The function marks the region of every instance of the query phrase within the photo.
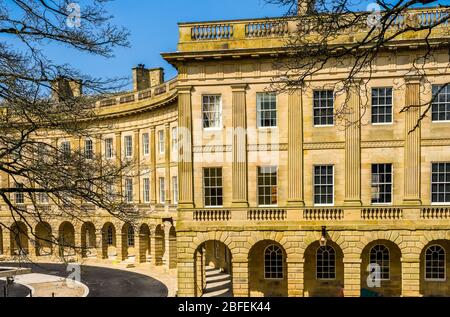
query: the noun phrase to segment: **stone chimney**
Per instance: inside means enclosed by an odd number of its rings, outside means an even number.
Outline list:
[[[133,91],[139,91],[144,90],[158,85],[164,83],[164,72],[162,68],[148,69],[143,64],[139,64],[137,67],[133,68]]]
[[[70,79],[62,77],[60,77],[54,80],[53,80],[51,84],[52,88],[52,95],[54,99],[60,101],[66,98],[80,97],[82,94],[82,82],[79,80]]]
[[[298,15],[300,16],[304,16],[310,14],[314,11],[315,1],[316,0],[298,0]]]

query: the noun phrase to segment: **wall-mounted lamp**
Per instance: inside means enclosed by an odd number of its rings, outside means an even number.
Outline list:
[[[327,230],[325,226],[323,226],[322,229],[322,235],[319,242],[321,247],[322,247],[326,246],[327,242]]]

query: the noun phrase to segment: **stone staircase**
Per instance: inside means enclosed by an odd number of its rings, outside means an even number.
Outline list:
[[[232,297],[232,279],[230,275],[222,272],[220,269],[210,268],[212,267],[206,267],[206,287],[204,291],[203,297]]]

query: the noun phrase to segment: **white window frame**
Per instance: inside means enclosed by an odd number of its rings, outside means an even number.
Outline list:
[[[381,281],[390,281],[391,279],[391,254],[390,250],[386,245],[382,244],[375,244],[369,251],[369,264],[377,264],[378,266],[378,263],[376,263],[372,262],[371,258],[372,252],[376,247],[383,247],[387,250],[388,254],[388,262],[386,268],[387,266],[388,273],[388,277],[386,278],[380,278]],[[384,259],[382,259],[382,262],[384,262]],[[384,267],[380,266],[381,269]]]
[[[178,204],[179,198],[178,180],[178,176],[173,176],[172,179],[172,184],[173,202],[174,204]]]
[[[165,178],[163,177],[159,177],[159,196],[160,204],[165,204],[166,202],[166,193]]]
[[[316,251],[315,261],[316,273],[316,280],[321,281],[332,281],[337,279],[337,268],[338,264],[337,257],[337,253],[335,248],[327,244],[326,246],[320,246]],[[334,278],[319,278],[319,272],[317,264],[318,264],[318,253],[320,249],[325,248],[330,248],[333,250],[334,254]]]
[[[315,207],[331,207],[335,206],[335,165],[333,164],[316,164],[318,165],[313,165],[313,171],[312,175],[313,179],[312,181],[313,187],[313,193],[312,191],[313,197],[313,203]],[[315,185],[316,187],[315,180],[315,168],[317,167],[321,167],[324,166],[331,166],[333,169],[333,185],[332,183],[333,189],[333,193],[332,198],[333,196],[333,202],[330,204],[316,204],[315,201]]]
[[[223,167],[204,167],[202,171],[203,197],[203,203],[206,209],[207,208],[215,209],[218,208],[223,208],[224,196],[223,176]],[[205,169],[221,169],[222,171],[222,177],[221,175],[222,181],[222,205],[214,206],[206,205],[206,197],[205,178],[205,173],[204,175]]]
[[[150,178],[146,177],[144,178],[143,179],[143,199],[144,203],[149,204],[151,200],[150,195]]]
[[[314,89],[312,93],[312,119],[313,127],[315,128],[319,128],[334,127],[336,124],[336,119],[334,114],[335,110],[335,106],[336,99],[334,90],[330,89]],[[315,109],[314,104],[315,100],[314,96],[315,92],[321,92],[324,91],[332,91],[333,97],[333,124],[321,124],[317,125],[315,122],[315,117],[314,113]]]
[[[267,129],[277,129],[278,127],[278,97],[276,93],[267,93],[261,92],[256,94],[256,100],[257,120],[257,128],[262,130]],[[262,110],[260,107],[259,98],[265,95],[274,95],[275,101],[275,109],[273,110]],[[275,111],[275,121],[277,123],[273,126],[263,126],[261,125],[262,121],[261,114],[263,112],[269,112],[271,111]]]
[[[128,135],[124,136],[124,154],[125,158],[132,158],[133,156],[133,138],[131,135]]]
[[[104,142],[105,148],[105,157],[108,161],[109,160],[114,158],[114,143],[113,138],[105,138]]]
[[[164,130],[159,130],[158,133],[158,144],[159,154],[164,154],[165,152],[165,135]]]
[[[94,157],[94,145],[92,139],[85,139],[84,146],[84,153],[86,158],[89,159],[93,159]],[[88,155],[89,154],[91,155]]]
[[[445,123],[450,123],[450,120],[433,120],[433,103],[434,105],[433,98],[433,87],[436,86],[443,86],[446,84],[444,83],[442,84],[433,84],[431,90],[431,98],[432,96],[431,103],[431,118],[430,118],[432,123],[434,124]],[[450,85],[449,84],[446,88],[446,89],[450,89]]]
[[[391,202],[387,203],[373,203],[372,200],[372,196],[371,199],[371,205],[376,206],[392,206],[394,201],[394,164],[392,163],[375,163],[370,165],[372,170],[373,165],[391,165]],[[371,189],[373,186],[373,174],[371,169]]]
[[[258,166],[257,169],[257,178],[256,182],[257,186],[257,196],[258,206],[261,207],[278,207],[279,199],[279,167],[277,166]],[[259,203],[260,193],[259,176],[259,172],[261,168],[274,168],[276,172],[276,179],[277,185],[276,183],[277,191],[277,203],[275,204],[270,204],[268,205],[264,204],[260,205]]]
[[[71,142],[69,141],[62,141],[60,144],[60,150],[63,155],[70,155],[71,153]]]
[[[371,124],[375,126],[384,126],[393,125],[394,123],[394,88],[389,86],[384,86],[386,87],[375,87],[371,88],[371,94],[370,98],[371,102]],[[391,99],[392,99],[391,110],[391,116],[392,120],[391,122],[375,123],[373,121],[373,107],[374,107],[373,103],[373,99],[372,94],[374,89],[390,89],[392,90],[392,94]],[[381,105],[376,105],[379,106]]]
[[[262,261],[264,268],[264,280],[268,280],[279,281],[284,279],[285,277],[285,267],[284,269],[285,258],[283,250],[281,247],[275,244],[270,244],[264,249],[263,256],[263,263]],[[267,277],[267,273],[266,258],[266,253],[269,248],[270,248],[273,247],[278,248],[278,249],[281,253],[281,259],[282,257],[281,266],[281,274],[282,276],[277,278],[271,277]]]
[[[431,205],[434,206],[449,206],[450,204],[450,202],[433,202],[433,178],[432,180],[433,174],[433,165],[436,164],[450,164],[450,162],[433,162],[431,163],[430,172],[430,197]]]
[[[432,244],[434,245],[431,245],[425,249],[424,258],[424,280],[432,282],[446,282],[447,278],[447,253],[445,249],[442,245],[436,244]],[[428,250],[432,247],[436,247],[435,246],[441,247],[444,252],[444,278],[427,278],[427,273],[426,271],[427,267],[427,263],[426,254]]]
[[[142,135],[142,140],[143,152],[143,156],[149,156],[150,154],[150,138],[149,133],[145,133],[143,134]]]
[[[172,153],[177,153],[178,151],[178,127],[172,127],[171,131],[172,135]]]
[[[134,192],[133,183],[133,179],[131,178],[126,178],[125,181],[125,202],[129,204],[133,203],[134,202],[133,195],[134,195],[133,190]]]
[[[24,205],[25,203],[25,194],[22,192],[15,192],[14,195],[14,201],[16,205]],[[15,187],[18,189],[23,189],[24,187],[24,185],[22,184],[16,183]],[[19,201],[18,197],[21,197],[20,202]]]
[[[203,130],[208,131],[213,131],[222,130],[223,128],[223,98],[221,94],[205,94],[201,96],[201,111],[202,119],[201,121]],[[217,126],[211,127],[205,127],[204,115],[205,111],[204,106],[204,98],[207,97],[218,97],[220,98],[219,107],[219,114],[220,114],[219,118],[219,122]]]

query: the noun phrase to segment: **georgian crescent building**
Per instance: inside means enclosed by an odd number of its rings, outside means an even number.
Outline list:
[[[450,88],[438,89],[449,80],[448,24],[434,29],[428,39],[434,49],[434,58],[425,65],[426,78],[410,72],[415,58],[424,52],[424,32],[405,33],[379,54],[367,85],[349,90],[348,96],[337,96],[329,87],[347,75],[350,63],[346,60],[327,66],[314,76],[307,87],[274,94],[267,89],[279,72],[274,61],[283,55],[283,42],[296,27],[296,21],[287,19],[251,19],[198,23],[180,23],[177,52],[161,55],[179,71],[175,79],[164,82],[162,69],[133,68],[134,90],[99,102],[99,119],[108,123],[108,129],[98,130],[101,140],[88,145],[109,160],[131,155],[139,162],[140,176],[124,178],[123,188],[142,215],[138,226],[131,227],[96,210],[83,222],[56,217],[34,225],[38,234],[56,233],[88,250],[79,256],[114,257],[122,261],[134,255],[137,262],[148,262],[178,269],[178,296],[202,296],[219,292],[222,284],[231,296],[363,296],[373,294],[385,296],[450,296],[450,290],[450,178]],[[412,9],[393,24],[400,29],[406,23],[426,24],[449,12],[444,8]],[[345,98],[350,101],[350,116],[362,117],[362,124],[343,128],[335,122],[333,112]],[[22,238],[31,257],[48,256],[54,252],[51,247],[29,242]],[[3,232],[0,250],[7,256],[15,255],[17,247],[9,233]],[[421,111],[417,106],[401,112],[405,105],[431,103],[430,115],[415,130]],[[365,34],[363,29],[352,34],[340,35],[337,40],[345,43]],[[68,142],[72,147],[88,146],[84,140],[67,140],[60,136],[54,142]],[[360,106],[363,96],[369,96],[363,116]],[[432,102],[433,91],[441,91]],[[10,217],[4,208],[0,216]]]

